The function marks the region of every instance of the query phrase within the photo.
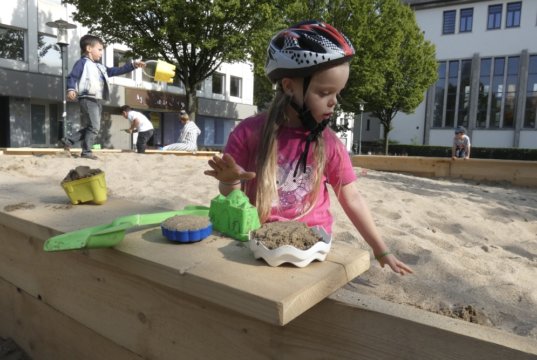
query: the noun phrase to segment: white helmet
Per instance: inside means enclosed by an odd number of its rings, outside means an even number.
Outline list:
[[[267,50],[267,58],[265,66],[265,73],[273,83],[284,77],[308,77],[321,68],[333,66],[350,60],[355,53],[353,46],[347,37],[329,24],[313,20],[299,23],[279,32],[272,39]]]

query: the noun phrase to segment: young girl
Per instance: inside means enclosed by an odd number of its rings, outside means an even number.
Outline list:
[[[252,203],[257,207],[261,222],[296,220],[311,226],[323,226],[329,234],[334,220],[329,210],[330,202],[327,183],[331,185],[346,214],[373,250],[375,256],[382,266],[388,264],[394,272],[402,275],[413,272],[407,265],[400,261],[390,252],[378,233],[366,204],[353,184],[356,178],[350,159],[342,143],[331,130],[326,127],[333,114],[339,93],[343,90],[349,75],[349,62],[354,54],[354,48],[345,36],[328,24],[315,21],[309,21],[298,24],[278,33],[270,42],[265,70],[270,80],[277,84],[277,92],[267,113],[262,113],[242,121],[230,135],[222,158],[216,156],[208,162],[212,170],[205,171],[206,175],[212,176],[219,180],[219,190],[224,195],[242,187]]]

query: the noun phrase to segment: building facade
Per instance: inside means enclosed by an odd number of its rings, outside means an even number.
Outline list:
[[[62,4],[62,0],[3,0],[3,10],[0,14],[0,147],[54,147],[63,133],[63,92],[61,51],[57,44],[57,30],[46,23],[61,19],[77,25],[75,29],[66,31],[68,38],[63,73],[67,75],[75,61],[80,57],[79,39],[89,31],[73,20],[71,15],[74,9],[71,5]],[[178,119],[181,103],[185,102],[184,88],[178,80],[173,83],[156,82],[145,74],[141,68],[122,76],[110,78],[111,88],[111,100],[104,103],[101,129],[97,143],[106,148],[131,149],[133,139],[120,129],[128,128],[128,121],[121,116],[119,107],[126,104],[146,114],[156,129],[151,145],[159,146],[175,142],[182,127]],[[195,121],[203,132],[198,139],[198,147],[222,148],[236,122],[254,114],[258,110],[253,104],[253,66],[248,63],[222,64],[215,74],[204,81],[197,91],[198,110]],[[126,63],[125,53],[129,49],[119,44],[107,44],[102,62],[106,66],[117,66]],[[76,131],[81,127],[77,102],[66,102],[67,133]]]
[[[425,38],[435,44],[438,63],[438,80],[427,92],[424,100],[413,114],[398,114],[393,122],[394,129],[390,133],[390,139],[403,144],[421,144],[451,146],[454,128],[459,125],[467,127],[473,145],[478,147],[523,148],[537,148],[537,40],[537,0],[404,0],[414,9],[417,22],[424,33]]]

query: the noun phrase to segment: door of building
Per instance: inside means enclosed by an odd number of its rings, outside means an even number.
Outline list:
[[[0,96],[0,147],[10,147],[10,126],[9,97]]]
[[[47,134],[46,117],[47,110],[46,105],[32,104],[31,107],[31,145],[47,145],[47,139],[46,132]]]

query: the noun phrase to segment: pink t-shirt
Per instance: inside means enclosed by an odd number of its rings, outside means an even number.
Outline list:
[[[305,140],[308,133],[303,127],[298,128],[282,127],[278,135],[277,186],[280,203],[274,202],[268,222],[274,221],[297,220],[305,223],[309,226],[322,226],[330,234],[333,220],[330,210],[330,201],[327,184],[334,185],[338,184],[345,185],[356,180],[356,176],[349,157],[344,146],[334,133],[327,128],[322,134],[325,141],[325,149],[327,156],[326,166],[322,181],[323,188],[319,194],[315,207],[305,215],[301,216],[308,207],[308,195],[311,191],[313,186],[312,171],[313,152],[316,144],[311,144],[307,160],[306,173],[302,172],[302,165],[298,171],[295,179],[293,175],[296,165],[305,146]],[[238,164],[247,171],[256,171],[255,164],[261,133],[265,119],[267,113],[262,113],[244,120],[231,132],[224,152],[232,156]],[[251,203],[255,205],[256,191],[256,178],[248,184],[246,194],[249,198]]]

